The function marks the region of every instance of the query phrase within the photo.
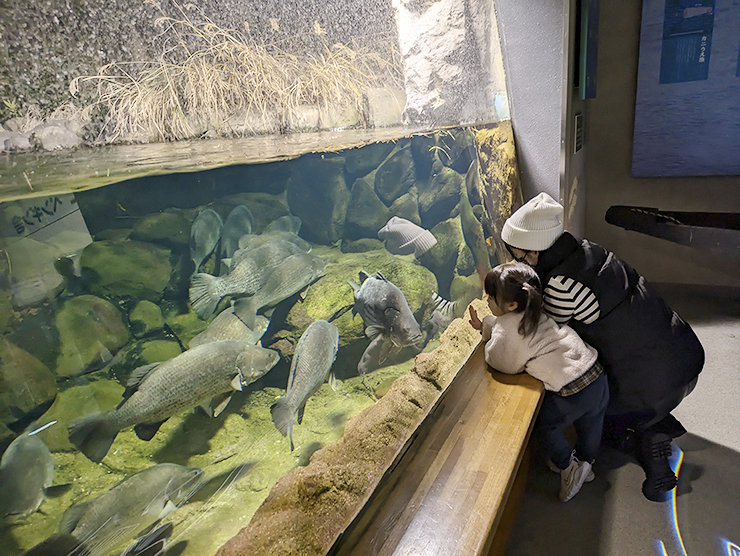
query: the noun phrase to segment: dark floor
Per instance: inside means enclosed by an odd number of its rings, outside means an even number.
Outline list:
[[[738,556],[740,550],[740,377],[740,289],[723,288],[717,289],[660,285],[660,290],[673,308],[691,324],[705,348],[706,363],[696,388],[673,413],[690,432],[675,441],[674,460],[678,470],[679,483],[672,500],[661,503],[650,502],[643,497],[640,488],[645,475],[635,461],[614,450],[603,449],[594,467],[597,478],[585,486],[574,499],[566,503],[558,502],[559,477],[538,461],[533,464],[527,481],[526,490],[506,551],[507,556],[649,556]]]

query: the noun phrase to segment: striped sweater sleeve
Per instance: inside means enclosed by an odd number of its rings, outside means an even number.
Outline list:
[[[574,319],[586,324],[594,322],[600,315],[599,303],[593,292],[583,284],[565,276],[553,276],[549,280],[544,290],[545,311],[558,323],[562,324]]]

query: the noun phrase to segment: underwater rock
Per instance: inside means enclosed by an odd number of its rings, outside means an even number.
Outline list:
[[[461,247],[465,244],[459,216],[441,222],[431,229],[431,233],[438,239],[437,244],[428,251],[419,257],[419,262],[434,273],[437,277],[438,289],[437,293],[443,297],[447,298],[449,293],[449,286],[453,278],[453,272],[456,266]]]
[[[18,322],[5,337],[16,345],[34,356],[50,369],[54,369],[59,352],[59,333],[54,324],[54,312],[56,307],[56,303],[49,303],[35,308],[18,311]]]
[[[170,251],[147,243],[130,240],[121,242],[106,240],[93,242],[83,250],[80,261],[82,269],[82,276],[93,294],[103,297],[116,298],[144,299],[155,302],[159,301],[170,279],[171,270]]]
[[[137,222],[134,226],[129,237],[135,240],[156,243],[161,243],[170,246],[184,246],[188,244],[191,224],[191,222],[178,212],[171,212],[167,211],[165,212],[148,215]]]
[[[443,167],[436,171],[428,183],[419,184],[419,206],[422,225],[428,229],[433,227],[443,220],[449,218],[453,210],[457,207],[460,197],[460,188],[464,186],[463,176],[448,167]]]
[[[469,276],[455,276],[450,286],[450,299],[456,304],[455,317],[464,317],[465,309],[473,300],[482,298],[483,294],[483,282],[481,276],[476,273]]]
[[[363,177],[379,167],[381,164],[397,146],[392,142],[376,142],[359,148],[347,150],[340,153],[344,156],[345,162],[345,170],[350,177]]]
[[[62,254],[56,246],[35,240],[30,237],[25,237],[20,240],[9,244],[5,246],[6,253],[10,260],[13,299],[16,306],[23,307],[35,304],[51,296],[56,289],[62,284],[63,278],[56,270],[54,264],[57,258]]]
[[[163,311],[163,315],[166,323],[170,330],[175,334],[177,338],[184,346],[188,345],[192,338],[204,331],[210,322],[202,320],[191,310],[188,305],[181,307],[177,304],[167,302]]]
[[[376,237],[377,231],[383,226],[390,216],[390,211],[378,197],[373,188],[372,182],[365,178],[357,178],[353,184],[347,209],[343,235],[343,239],[353,240]]]
[[[0,420],[4,425],[21,430],[31,422],[39,417],[53,402],[57,394],[56,377],[44,364],[29,353],[15,345],[3,337],[0,341]]]
[[[57,376],[72,376],[102,367],[110,361],[112,357],[129,339],[129,330],[123,321],[120,311],[106,300],[90,295],[84,295],[67,300],[56,315],[55,324],[60,336],[60,351],[55,370]]]
[[[131,331],[137,338],[144,336],[161,329],[165,323],[159,306],[147,300],[143,300],[138,303],[131,312],[129,316],[129,323]]]
[[[460,218],[466,245],[468,246],[472,253],[475,260],[476,267],[480,266],[482,271],[489,272],[491,265],[488,250],[488,246],[485,240],[483,228],[474,213],[468,195],[468,190],[476,190],[474,185],[477,180],[478,174],[478,165],[476,159],[470,165],[467,174],[465,182],[460,189]]]
[[[410,140],[410,150],[413,157],[416,170],[416,175],[418,180],[426,180],[430,178],[434,162],[437,158],[436,147],[438,134],[429,134],[427,135],[414,135]]]
[[[393,154],[379,167],[375,176],[374,188],[379,198],[384,202],[386,206],[391,206],[395,200],[409,191],[416,181],[416,176],[413,157],[409,148],[403,148]]]
[[[383,248],[383,244],[379,239],[363,238],[362,239],[354,240],[343,239],[341,243],[341,253],[359,253],[376,250]]]
[[[114,380],[107,379],[91,380],[92,381],[84,385],[73,386],[64,390],[60,391],[49,410],[44,414],[44,421],[58,421],[55,425],[39,433],[49,449],[53,452],[75,450],[68,438],[67,426],[71,421],[81,416],[111,408],[120,403],[124,388]]]
[[[458,255],[457,261],[455,265],[455,271],[458,275],[467,276],[471,275],[475,270],[475,259],[470,249],[467,245],[462,245]]]
[[[418,191],[416,187],[412,186],[409,191],[394,201],[390,208],[391,215],[400,217],[410,221],[417,225],[421,225],[421,219],[419,214],[418,199]]]
[[[255,513],[249,524],[219,550],[216,556],[285,556],[299,554],[305,556],[324,555],[360,509],[441,393],[480,342],[480,334],[461,319],[457,319],[446,329],[439,347],[430,353],[418,355],[413,371],[395,380],[389,391],[379,401],[352,418],[346,425],[344,435],[313,454],[307,466],[295,468],[277,482],[266,499]]]
[[[170,360],[178,355],[183,351],[180,345],[176,340],[160,339],[153,339],[149,340],[131,342],[118,352],[110,364],[110,372],[120,384],[126,385],[130,374],[136,368],[153,363]]]
[[[341,239],[350,195],[345,182],[343,157],[327,155],[306,155],[294,162],[292,174],[287,186],[287,201],[291,213],[303,221],[301,235],[311,242],[330,245]]]

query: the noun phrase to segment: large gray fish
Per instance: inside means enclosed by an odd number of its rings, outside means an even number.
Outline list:
[[[291,242],[285,241],[270,241],[247,251],[237,251],[236,262],[232,262],[231,270],[226,276],[217,277],[204,273],[195,274],[192,278],[189,296],[191,305],[198,317],[205,320],[214,312],[220,300],[227,295],[252,295],[262,288],[273,269],[294,254],[304,252]]]
[[[238,248],[238,242],[241,237],[246,234],[251,234],[253,225],[253,215],[247,206],[243,205],[237,205],[229,214],[224,224],[221,236],[221,253],[223,258],[231,258],[233,254]]]
[[[203,262],[215,248],[219,241],[223,225],[222,217],[213,209],[207,208],[200,212],[193,222],[191,228],[190,243],[189,241],[191,257],[195,266],[195,272],[197,272]]]
[[[394,215],[378,233],[379,239],[384,240],[386,248],[391,254],[408,255],[414,253],[417,258],[432,247],[438,242],[431,232],[417,225],[410,221]]]
[[[352,312],[361,316],[365,325],[365,333],[373,341],[370,346],[374,349],[384,347],[389,348],[393,346],[400,347],[412,345],[422,340],[422,333],[405,297],[399,288],[383,277],[381,273],[377,273],[373,278],[363,271],[359,271],[360,285],[350,282],[354,290],[355,304]],[[381,335],[383,340],[374,341]],[[378,359],[382,362],[383,358],[381,354]]]
[[[54,466],[50,451],[42,440],[36,433],[46,427],[25,432],[16,438],[9,446],[0,460],[0,518],[11,519],[25,517],[35,512],[45,500],[47,491],[51,487],[54,476]]]
[[[286,395],[278,399],[271,407],[272,418],[276,427],[283,436],[289,435],[292,452],[294,448],[292,433],[294,416],[297,411],[297,419],[298,425],[302,423],[306,402],[319,388],[324,381],[328,380],[334,389],[336,380],[330,370],[338,351],[339,332],[335,326],[324,320],[318,320],[311,324],[302,335],[295,350],[291,366],[287,388]]]
[[[144,366],[137,369],[132,373],[120,404],[114,409],[86,416],[72,422],[68,428],[69,440],[92,461],[99,462],[104,458],[119,431],[133,425],[136,435],[143,440],[149,440],[155,435],[161,424],[174,414],[210,400],[216,416],[224,409],[234,391],[260,378],[276,364],[279,358],[278,352],[236,340],[224,340],[197,346],[168,361]]]
[[[305,252],[310,252],[312,248],[311,244],[298,236],[295,232],[286,230],[275,230],[260,234],[248,234],[241,237],[238,244],[240,249],[254,249],[266,243],[281,240],[292,242]]]
[[[70,535],[79,540],[91,556],[107,554],[114,547],[131,539],[185,502],[200,487],[203,475],[202,470],[169,463],[155,465],[122,480],[106,492],[91,500],[73,505],[64,513],[60,526],[60,533]]]
[[[275,267],[267,277],[265,285],[251,297],[246,297],[236,300],[234,306],[234,312],[248,327],[253,328],[255,324],[257,313],[263,307],[273,307],[280,302],[304,289],[308,285],[314,282],[323,274],[327,264],[327,260],[307,253],[302,253],[291,256]]]
[[[252,344],[256,344],[264,334],[269,325],[270,321],[263,316],[258,316],[256,321],[255,328],[251,329],[234,314],[232,306],[219,314],[208,326],[204,331],[192,338],[189,344],[190,348],[196,347],[203,344],[211,342],[231,339],[244,341]]]
[[[295,234],[299,233],[302,222],[299,217],[292,215],[285,215],[278,218],[269,223],[262,232],[264,234],[276,231],[287,231]]]

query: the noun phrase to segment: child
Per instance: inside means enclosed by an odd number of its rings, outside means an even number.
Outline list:
[[[559,471],[561,476],[560,499],[565,502],[577,494],[584,483],[593,480],[592,465],[600,444],[604,417],[609,397],[606,375],[597,361],[597,352],[587,344],[568,326],[560,326],[544,313],[540,281],[535,271],[526,264],[514,262],[497,266],[487,274],[484,285],[492,315],[486,316],[481,322],[474,308],[470,307],[470,324],[484,335],[486,361],[498,371],[514,374],[524,371],[543,382],[546,391],[536,427],[542,432],[551,469]],[[577,441],[574,450],[567,439],[565,430],[571,423],[575,426]]]

